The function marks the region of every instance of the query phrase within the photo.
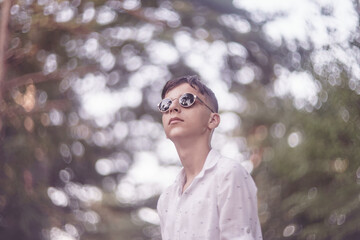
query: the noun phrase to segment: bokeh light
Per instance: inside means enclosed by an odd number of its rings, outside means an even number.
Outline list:
[[[1,74],[0,119],[1,139],[5,138],[0,153],[4,179],[14,184],[0,185],[4,192],[0,194],[1,225],[14,235],[5,236],[10,239],[27,239],[35,231],[45,239],[60,240],[90,238],[112,239],[160,239],[159,219],[156,212],[156,202],[160,193],[173,182],[182,167],[174,144],[165,136],[157,107],[162,89],[167,80],[183,75],[198,74],[204,83],[214,91],[219,103],[221,122],[213,135],[212,147],[224,155],[241,163],[253,176],[258,186],[259,214],[264,231],[264,239],[292,238],[311,239],[357,239],[359,235],[354,226],[360,195],[355,192],[360,182],[360,167],[356,164],[359,123],[356,101],[360,93],[359,24],[358,4],[351,0],[337,1],[260,0],[202,1],[196,3],[185,1],[100,0],[95,2],[84,0],[25,0],[13,2],[9,9],[9,25],[0,34],[8,38],[5,55],[0,51],[7,67],[0,66]],[[7,1],[0,1],[2,9]]]

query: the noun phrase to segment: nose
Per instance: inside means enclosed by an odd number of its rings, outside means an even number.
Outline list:
[[[182,111],[180,110],[180,106],[178,100],[176,99],[177,100],[173,100],[169,108],[169,113],[174,112],[172,111],[178,112]]]

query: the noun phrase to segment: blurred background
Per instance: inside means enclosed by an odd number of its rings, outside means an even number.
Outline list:
[[[359,0],[198,0],[194,1],[140,0],[0,0],[0,239],[90,240],[95,239],[122,240],[161,239],[156,206],[158,196],[174,179],[181,166],[172,143],[165,138],[156,105],[160,100],[161,89],[167,80],[184,75],[197,74],[215,93],[219,101],[222,122],[215,132],[212,145],[224,155],[238,160],[250,171],[258,187],[259,215],[265,239],[347,240],[360,239],[360,57]]]

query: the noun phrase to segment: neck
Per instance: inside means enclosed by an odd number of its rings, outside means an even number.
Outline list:
[[[197,140],[193,139],[185,139],[174,142],[176,148],[185,172],[187,182],[192,180],[202,169],[208,154],[211,149],[211,147],[207,139],[200,140],[202,139]]]

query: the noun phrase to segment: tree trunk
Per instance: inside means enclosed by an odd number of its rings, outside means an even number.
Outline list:
[[[6,73],[6,58],[5,60],[7,45],[8,31],[9,13],[10,15],[11,0],[4,0],[1,7],[1,11],[0,30],[0,106],[1,108],[1,103],[3,99],[3,87],[2,87]]]
[[[3,85],[6,74],[6,52],[7,48],[8,30],[8,26],[9,18],[10,14],[11,0],[3,0],[2,5],[1,3],[0,28],[0,143],[4,137],[4,132],[2,129],[3,125],[2,114],[5,109],[5,102],[3,99],[3,93],[4,93],[3,89]]]

